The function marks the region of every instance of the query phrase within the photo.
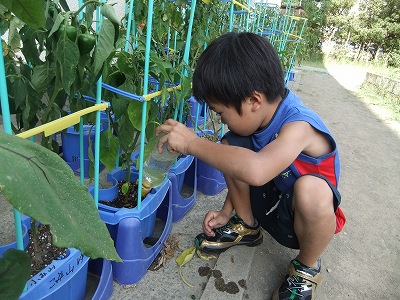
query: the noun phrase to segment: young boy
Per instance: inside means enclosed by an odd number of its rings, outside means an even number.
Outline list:
[[[163,143],[167,142],[169,151],[193,155],[224,173],[228,190],[222,210],[208,212],[203,220],[203,232],[195,238],[195,245],[202,251],[219,253],[234,245],[256,246],[262,242],[263,237],[260,226],[282,245],[299,250],[297,257],[291,261],[286,279],[273,293],[272,299],[314,299],[315,289],[321,280],[321,266],[320,257],[335,233],[340,231],[344,224],[345,218],[339,207],[340,195],[337,189],[340,170],[338,149],[335,141],[318,115],[306,107],[294,93],[285,88],[281,63],[273,46],[263,37],[250,33],[226,33],[211,43],[200,57],[193,78],[193,93],[196,98],[207,103],[211,109],[217,113],[230,130],[223,138],[221,145],[198,137],[196,133],[180,123],[170,119],[157,128],[157,132],[167,132],[158,145],[160,150]]]

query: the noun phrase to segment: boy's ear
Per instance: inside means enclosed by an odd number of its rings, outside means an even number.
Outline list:
[[[253,92],[251,96],[246,99],[248,100],[246,100],[251,106],[253,111],[255,111],[259,109],[262,104],[265,100],[265,95],[259,92],[255,91],[256,92]]]

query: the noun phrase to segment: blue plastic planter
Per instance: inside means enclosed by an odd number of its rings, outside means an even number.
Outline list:
[[[89,273],[93,274],[99,277],[99,282],[96,290],[91,300],[105,300],[109,299],[112,295],[113,291],[113,281],[112,266],[111,261],[104,259],[93,259],[89,260],[88,269]]]
[[[68,162],[73,162],[77,160],[79,161],[80,156],[79,151],[79,131],[75,131],[75,127],[68,127],[66,133],[61,135],[62,140],[63,154],[63,159]],[[90,132],[90,138],[92,141],[92,145],[94,149],[95,127],[90,125],[83,125],[84,143],[83,147],[84,151],[84,159],[88,159],[88,149],[89,141],[88,143],[89,134]],[[100,128],[102,133],[107,128],[107,124],[101,124]]]
[[[169,171],[168,177],[171,182],[171,188],[169,192],[172,194],[172,208],[173,222],[176,222],[182,219],[185,214],[192,208],[196,199],[197,191],[197,177],[192,173],[187,172],[192,165],[195,170],[197,169],[197,160],[193,156],[190,155],[179,158],[173,168]],[[185,198],[181,195],[182,191],[184,183],[185,183],[189,186],[193,187],[193,193],[189,196]]]
[[[63,158],[76,174],[80,174],[80,135],[79,131],[75,130],[74,126],[72,126],[67,128],[66,132],[61,134],[62,145],[63,153]],[[89,140],[89,136],[92,143],[92,149],[94,152],[95,126],[87,125],[83,125],[83,135],[84,163],[84,175],[86,178],[89,177],[89,170],[90,162],[88,154]],[[102,111],[100,114],[101,115],[100,120],[101,118],[100,131],[102,132],[106,130],[108,126],[108,117],[106,113]],[[100,164],[100,171],[104,168],[104,164]]]
[[[66,132],[62,132],[61,135],[62,146],[60,148],[63,154],[63,158],[76,175],[80,175],[80,135],[79,131],[76,131],[74,125],[67,128]],[[88,154],[89,136],[89,132],[92,145],[92,150],[94,154],[95,126],[89,125],[83,125],[83,134],[84,168],[84,177],[89,179],[90,160]],[[104,111],[100,111],[100,132],[107,130],[109,121],[107,113]],[[95,103],[97,99],[87,96],[83,96],[86,100]],[[101,172],[105,166],[100,162],[99,169]],[[113,115],[110,116],[113,118]]]
[[[19,299],[22,300],[43,299],[50,300],[60,300],[85,299],[87,277],[88,263],[89,258],[85,256],[78,250],[74,248],[69,248],[67,251],[67,258],[60,260],[55,260],[47,267],[27,281],[26,288],[27,290],[23,292]]]
[[[221,192],[226,186],[226,182],[222,172],[209,165],[201,160],[197,159],[197,172],[194,174],[197,174],[197,189],[206,195],[215,195]],[[203,132],[210,134],[214,134],[213,130],[206,130]],[[202,136],[202,132],[197,132],[198,136]],[[189,172],[195,172],[192,168]]]
[[[291,71],[290,70],[289,77],[289,81],[294,81],[295,76],[295,72]]]
[[[25,224],[26,223],[22,222],[23,241],[23,243],[25,250],[29,243],[29,239],[28,228]],[[15,242],[3,245],[0,245],[0,259],[6,251],[11,248],[17,249],[17,243],[15,240]]]
[[[170,234],[172,227],[172,193],[168,193],[171,187],[170,182],[167,177],[160,186],[153,188],[149,194],[141,201],[141,209],[135,208],[116,208],[100,203],[98,205],[100,218],[105,222],[114,241],[117,252],[123,261],[122,263],[112,262],[113,278],[123,285],[136,284],[146,273],[148,268],[160,251],[164,243]],[[118,180],[125,180],[125,171],[118,168],[108,175],[108,181],[112,182],[113,186],[107,189],[99,189],[99,200],[110,201],[114,200],[117,196],[118,192]],[[153,245],[146,245],[145,239],[152,236],[157,218],[162,220],[165,224],[161,235]],[[131,175],[131,181],[135,182],[138,177],[138,172],[132,168]],[[93,193],[93,187],[89,187],[89,192]]]
[[[200,125],[204,123],[205,118],[204,107],[207,105],[204,103],[200,103],[200,106],[198,106],[198,102],[199,103],[194,97],[192,97],[187,101],[189,102],[191,118],[189,115],[187,118],[186,125],[191,128],[195,127],[193,122],[195,122],[197,113],[197,111],[199,116],[198,119],[198,124],[196,125]],[[191,116],[192,117],[194,121],[192,122]],[[209,109],[206,109],[206,114],[208,110]],[[198,107],[200,111],[198,113]]]

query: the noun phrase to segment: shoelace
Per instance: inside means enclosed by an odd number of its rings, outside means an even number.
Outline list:
[[[230,222],[226,223],[228,224],[223,225],[223,226],[216,229],[215,230],[216,233],[220,235],[223,235],[223,232],[227,229],[233,230],[232,229],[231,225],[230,227]]]
[[[292,293],[291,296],[292,297],[296,296],[303,297],[304,297],[304,295],[300,293],[298,293],[299,289],[300,291],[303,289],[303,285],[305,282],[301,277],[297,276],[292,276],[288,278],[289,285],[287,288],[288,291]]]

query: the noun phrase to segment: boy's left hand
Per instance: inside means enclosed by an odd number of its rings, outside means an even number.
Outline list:
[[[199,137],[194,131],[183,124],[179,122],[172,119],[169,119],[163,124],[157,127],[156,134],[158,135],[162,132],[167,133],[162,137],[161,137],[159,141],[158,148],[160,153],[162,152],[162,148],[164,143],[168,143],[167,149],[171,152],[177,152],[181,153],[185,155],[189,154],[189,147],[190,143],[194,141],[195,139]]]

